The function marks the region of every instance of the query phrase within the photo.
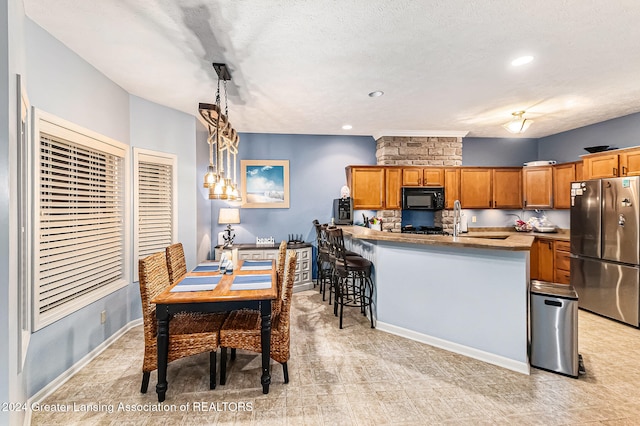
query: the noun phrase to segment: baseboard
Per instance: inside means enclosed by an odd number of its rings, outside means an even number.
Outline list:
[[[294,286],[293,291],[295,293],[311,289],[315,288],[314,287],[314,281],[303,284],[297,285]]]
[[[54,379],[30,398],[27,400],[27,406],[30,407],[34,404],[38,404],[55,391],[84,367],[91,361],[99,355],[128,331],[134,327],[142,325],[143,321],[141,317],[128,323],[95,348],[63,373]],[[31,424],[31,410],[27,410],[24,424],[28,426]]]
[[[379,321],[376,325],[377,329],[383,331],[443,349],[452,352],[485,362],[517,372],[528,375],[530,374],[530,367],[528,363],[516,361],[511,359],[459,344],[448,341],[438,338]]]

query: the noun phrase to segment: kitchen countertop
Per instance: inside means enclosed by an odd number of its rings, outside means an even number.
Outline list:
[[[533,236],[537,238],[542,238],[563,241],[570,241],[570,234],[568,229],[559,229],[558,232],[552,233],[528,232],[518,232],[513,230],[513,228],[470,228],[469,232],[461,234],[463,236],[481,238],[496,238],[514,235]]]
[[[524,233],[512,231],[490,231],[486,232],[474,231],[464,234],[457,238],[450,236],[415,234],[404,234],[373,230],[368,228],[357,226],[342,226],[343,232],[355,239],[378,241],[387,241],[401,243],[442,246],[474,248],[514,251],[529,251],[535,239],[535,237],[560,234],[542,234]]]

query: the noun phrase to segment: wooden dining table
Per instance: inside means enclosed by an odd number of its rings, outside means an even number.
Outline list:
[[[173,314],[181,312],[199,312],[206,313],[230,311],[244,308],[260,310],[261,316],[261,333],[262,369],[261,382],[264,394],[268,393],[271,380],[270,367],[270,351],[271,317],[272,300],[277,298],[277,283],[275,261],[270,259],[271,268],[266,270],[242,270],[244,261],[240,260],[232,274],[224,274],[213,290],[175,292],[171,291],[179,282],[173,284],[153,299],[152,303],[156,303],[156,315],[158,327],[157,338],[158,382],[156,388],[159,402],[163,402],[168,388],[167,371],[170,321]],[[261,274],[271,274],[271,288],[232,290],[231,287],[235,277],[249,275],[257,275]],[[188,272],[187,277],[196,277],[217,276],[221,274],[216,271],[198,272]]]

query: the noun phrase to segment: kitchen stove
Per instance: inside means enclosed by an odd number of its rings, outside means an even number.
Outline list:
[[[436,235],[450,235],[444,231],[442,227],[432,226],[421,226],[415,227],[411,225],[401,227],[401,233],[421,234]]]

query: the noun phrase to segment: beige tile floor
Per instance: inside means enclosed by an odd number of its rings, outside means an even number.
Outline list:
[[[579,346],[588,373],[577,380],[535,369],[527,376],[369,328],[369,322],[354,309],[346,310],[345,329],[339,330],[331,308],[312,290],[293,295],[291,359],[289,363],[290,383],[284,386],[281,365],[273,363],[271,392],[267,395],[260,393],[260,356],[239,351],[237,359],[229,366],[227,385],[208,391],[208,355],[200,355],[170,363],[168,372],[169,386],[165,407],[177,409],[169,413],[130,412],[119,408],[120,404],[150,408],[158,406],[155,392],[156,374],[152,373],[149,393],[139,393],[143,347],[142,326],[129,331],[43,402],[79,408],[84,404],[94,405],[94,412],[33,413],[32,424],[152,425],[258,424],[263,425],[374,425],[487,424],[540,425],[589,424],[640,425],[640,331],[583,311],[579,315]],[[253,410],[241,410],[242,403]]]

